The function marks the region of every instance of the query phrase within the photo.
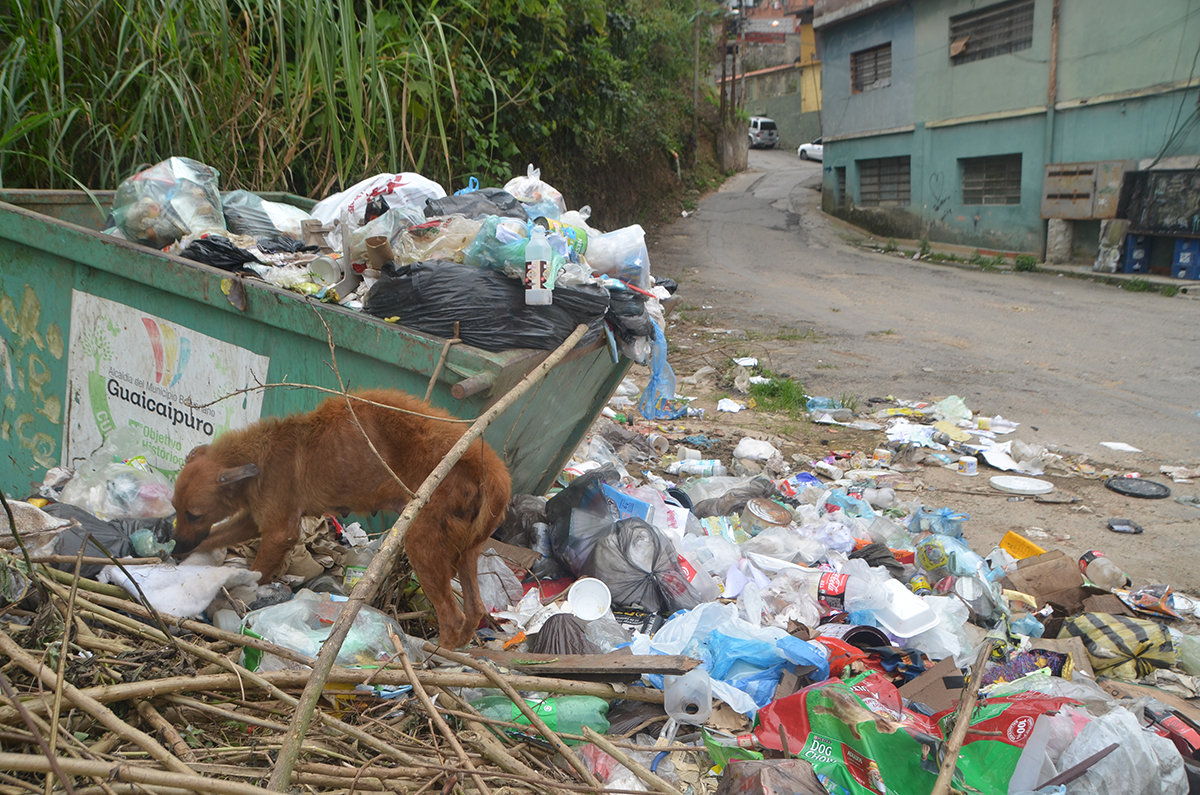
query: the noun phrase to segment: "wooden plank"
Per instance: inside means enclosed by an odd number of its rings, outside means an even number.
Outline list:
[[[525,652],[497,651],[489,649],[471,649],[463,652],[477,659],[488,659],[500,665],[518,670],[527,674],[572,679],[585,677],[592,680],[609,681],[633,680],[645,674],[682,675],[701,664],[697,660],[681,655],[634,655],[625,649],[602,655],[550,655]]]

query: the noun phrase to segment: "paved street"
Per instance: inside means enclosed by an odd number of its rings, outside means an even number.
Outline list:
[[[793,151],[751,151],[750,169],[701,202],[698,212],[660,231],[650,249],[655,271],[679,279],[687,318],[713,327],[750,330],[774,369],[799,378],[809,394],[929,398],[958,393],[972,409],[1022,423],[1015,438],[1089,455],[1099,469],[1137,470],[1171,483],[1157,472],[1160,464],[1200,464],[1200,301],[1130,291],[1053,273],[1007,273],[905,260],[848,245],[843,229],[826,221],[819,211],[820,164],[800,162]],[[1071,540],[1042,544],[1066,549],[1115,548],[1128,568],[1200,588],[1192,554],[1177,559],[1163,552],[1191,548],[1200,511],[1173,502],[1132,500],[1112,494],[1095,481],[1072,479],[1059,485],[1083,493],[1088,508],[1078,510],[989,499],[973,524],[981,546],[1009,529],[1045,528]],[[1105,518],[1130,515],[1148,528],[1145,536],[1118,536],[1104,529]],[[1111,440],[1142,448],[1143,454],[1115,452],[1100,446]],[[1200,493],[1200,484],[1172,484],[1175,495]],[[937,471],[936,478],[953,489],[955,476]],[[982,477],[969,485],[986,487]]]

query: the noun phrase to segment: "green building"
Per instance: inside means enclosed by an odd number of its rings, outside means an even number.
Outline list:
[[[1045,253],[1048,225],[1053,231],[1052,248],[1087,257],[1096,252],[1102,219],[1115,217],[1122,172],[1141,169],[1195,169],[1200,166],[1200,4],[1181,0],[1130,3],[1123,0],[817,0],[814,21],[823,49],[824,209],[882,235],[947,242],[994,250]]]

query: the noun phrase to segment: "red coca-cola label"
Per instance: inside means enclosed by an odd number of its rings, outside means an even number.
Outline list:
[[[849,576],[844,574],[826,573],[821,576],[818,586],[818,600],[829,609],[836,610],[845,610],[845,592]]]
[[[1079,565],[1080,571],[1086,575],[1086,567],[1097,558],[1107,557],[1102,552],[1095,550],[1091,550],[1082,555],[1079,560]]]

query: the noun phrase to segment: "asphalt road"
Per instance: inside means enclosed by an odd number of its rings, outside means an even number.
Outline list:
[[[651,238],[653,270],[680,280],[685,316],[714,328],[748,330],[769,355],[772,368],[800,379],[809,394],[937,398],[956,393],[974,410],[1020,422],[1017,439],[1091,457],[1099,469],[1136,470],[1170,484],[1158,471],[1159,464],[1200,466],[1200,303],[1187,297],[1131,292],[1088,280],[1047,273],[1010,273],[903,259],[849,245],[847,234],[819,213],[820,164],[800,162],[793,151],[751,151],[749,169],[703,200],[695,213],[672,224]],[[1026,506],[1005,504],[986,525],[988,540],[1007,529],[1053,524],[1065,547],[1135,548],[1126,565],[1154,579],[1155,567],[1171,556],[1169,574],[1188,587],[1200,588],[1193,536],[1200,527],[1200,511],[1168,500],[1152,502],[1116,497],[1093,481],[1072,482],[1093,504],[1083,512],[1018,515]],[[1116,536],[1103,529],[1103,517],[1123,513],[1146,520],[1146,536]],[[1126,442],[1144,453],[1116,453],[1100,442]],[[1176,494],[1200,494],[1200,484],[1171,484]]]

